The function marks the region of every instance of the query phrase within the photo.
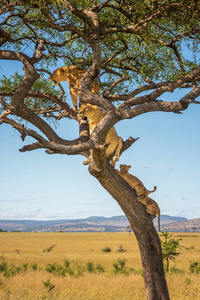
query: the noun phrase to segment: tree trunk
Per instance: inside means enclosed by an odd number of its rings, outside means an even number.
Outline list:
[[[144,205],[137,201],[137,197],[135,192],[126,181],[125,181],[116,173],[111,165],[105,162],[105,167],[100,168],[100,165],[93,162],[90,166],[89,170],[91,174],[97,178],[100,183],[118,203],[127,217],[132,227],[138,243],[140,251],[143,269],[144,279],[145,283],[146,297],[147,300],[169,300],[169,295],[164,272],[160,239],[155,229],[150,215],[147,213]]]

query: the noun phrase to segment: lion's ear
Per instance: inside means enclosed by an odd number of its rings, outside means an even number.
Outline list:
[[[64,72],[64,68],[62,67],[61,66],[58,70],[57,74],[60,75]]]

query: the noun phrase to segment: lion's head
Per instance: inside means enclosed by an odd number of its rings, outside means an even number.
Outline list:
[[[123,174],[127,174],[129,170],[131,167],[130,165],[121,164],[120,167],[120,172]]]
[[[54,82],[54,83],[56,86],[59,82],[64,81],[66,80],[66,76],[68,72],[68,68],[61,67],[57,69],[53,71],[53,72],[49,79]]]
[[[63,81],[69,81],[73,80],[73,82],[80,79],[81,77],[85,72],[86,71],[82,70],[79,66],[70,66],[68,67],[59,67],[58,69],[54,70],[52,74],[49,78],[50,80],[54,82],[55,85]]]
[[[87,117],[89,119],[93,119],[94,116],[99,109],[100,111],[100,108],[94,105],[88,104],[85,104],[81,105],[81,106],[79,110],[79,113],[81,117]]]

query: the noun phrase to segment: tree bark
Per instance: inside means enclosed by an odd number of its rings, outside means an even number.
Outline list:
[[[111,165],[107,161],[102,169],[99,164],[91,164],[89,168],[90,173],[97,178],[100,183],[118,203],[127,217],[132,227],[138,243],[140,251],[143,269],[144,279],[145,283],[146,297],[147,300],[170,300],[166,281],[164,271],[161,246],[159,237],[155,229],[150,215],[147,213],[144,205],[137,201],[137,196],[135,192],[126,181],[125,181],[116,173]]]

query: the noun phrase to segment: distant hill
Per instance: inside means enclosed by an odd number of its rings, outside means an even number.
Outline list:
[[[168,224],[164,224],[162,227],[162,231],[175,232],[191,232],[195,231],[196,232],[200,232],[200,218],[196,218],[198,219],[187,220],[182,222],[176,222]]]
[[[0,220],[0,229],[7,231],[18,231],[27,232],[31,231],[44,232],[55,232],[59,231],[70,232],[121,232],[126,231],[126,227],[130,224],[125,216],[114,216],[109,218],[103,217],[97,217],[95,216],[84,219],[72,219],[60,220],[44,221],[22,220]],[[161,231],[191,231],[191,227],[199,228],[195,231],[200,231],[200,223],[200,219],[188,220],[183,217],[176,217],[165,215],[161,215]],[[154,221],[155,226],[157,229],[157,217]],[[196,221],[192,226],[192,221],[199,220],[197,223]],[[187,228],[189,230],[182,230]],[[189,224],[187,225],[183,225],[181,224]]]

